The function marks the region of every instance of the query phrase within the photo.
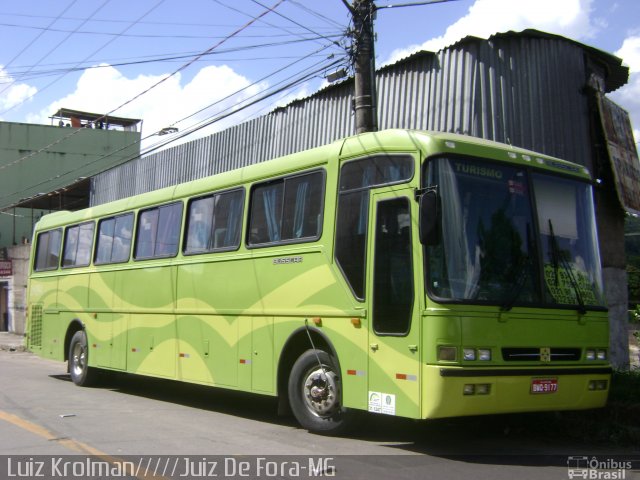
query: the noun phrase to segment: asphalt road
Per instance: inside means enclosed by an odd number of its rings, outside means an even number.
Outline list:
[[[108,460],[134,458],[149,460],[147,465],[164,465],[165,478],[173,478],[166,465],[180,465],[178,471],[215,474],[220,477],[242,474],[240,460],[249,463],[259,478],[309,478],[308,458],[324,459],[325,477],[334,472],[333,478],[542,479],[568,479],[567,458],[596,458],[600,461],[639,458],[637,445],[625,449],[532,435],[523,428],[518,416],[500,416],[420,422],[381,416],[364,415],[358,430],[343,438],[330,438],[310,434],[298,427],[293,418],[277,416],[276,402],[272,398],[134,376],[117,376],[99,388],[79,388],[72,384],[63,363],[44,360],[26,352],[0,352],[0,476],[7,475],[7,468],[23,467],[22,473],[36,473],[36,469],[28,470],[28,461],[15,459],[38,456],[87,455]],[[623,468],[622,474],[624,479],[640,478],[640,473]],[[295,462],[302,462],[303,470],[291,469]],[[181,469],[193,460],[192,470]],[[545,422],[554,416],[546,415],[539,418]],[[139,471],[134,477],[145,478]]]

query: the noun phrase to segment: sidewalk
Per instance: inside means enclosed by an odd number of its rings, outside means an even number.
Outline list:
[[[25,351],[25,339],[23,335],[19,335],[7,332],[0,332],[0,350],[17,351]]]

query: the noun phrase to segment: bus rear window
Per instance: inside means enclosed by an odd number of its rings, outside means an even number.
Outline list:
[[[35,271],[39,271],[54,270],[58,268],[62,235],[62,229],[56,229],[46,232],[40,233],[37,238],[35,269]]]

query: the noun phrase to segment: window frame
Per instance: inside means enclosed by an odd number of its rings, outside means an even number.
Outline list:
[[[158,205],[154,205],[137,211],[136,216],[135,229],[133,245],[133,250],[130,257],[136,262],[149,260],[175,258],[180,252],[180,248],[182,236],[182,227],[184,216],[184,203],[182,199]],[[178,241],[176,245],[176,249],[174,253],[161,255],[155,255],[155,251],[157,247],[158,230],[156,230],[153,244],[154,250],[154,254],[147,256],[137,256],[137,252],[139,245],[139,235],[141,222],[140,218],[143,213],[157,210],[158,214],[158,219],[156,226],[157,228],[160,221],[160,209],[173,206],[176,205],[180,205],[180,219],[178,223]]]
[[[96,223],[93,219],[92,220],[72,225],[65,227],[62,242],[62,246],[60,258],[60,269],[70,269],[90,266],[92,262],[95,242]],[[75,228],[78,228],[78,237],[75,252],[74,262],[78,261],[77,260],[80,243],[80,234],[84,225],[91,225],[92,227],[91,243],[89,251],[89,258],[87,263],[80,264],[76,263],[72,265],[64,265],[68,235],[69,231]]]
[[[136,228],[135,219],[135,212],[131,211],[108,217],[101,218],[97,223],[97,228],[95,234],[93,258],[93,265],[104,265],[128,263],[131,259],[132,255],[132,247],[134,243],[135,235],[135,226]],[[131,225],[132,229],[132,234],[129,245],[129,253],[126,260],[118,261],[112,261],[111,259],[113,255],[113,242],[115,238],[115,226],[119,218],[123,218],[130,215],[132,219]],[[97,259],[98,255],[100,232],[101,225],[105,222],[113,219],[114,223],[114,234],[111,236],[112,242],[110,253],[110,261],[98,261]]]
[[[345,282],[356,300],[363,303],[366,301],[367,279],[367,271],[369,236],[369,231],[370,227],[369,218],[371,211],[371,193],[377,189],[386,187],[411,183],[416,178],[416,171],[420,171],[421,159],[419,152],[405,151],[398,151],[396,152],[381,152],[360,156],[354,158],[346,159],[340,162],[337,188],[335,218],[333,259],[338,267]],[[337,254],[338,250],[338,222],[341,213],[340,208],[340,200],[342,196],[349,195],[359,193],[367,196],[367,212],[365,220],[364,243],[362,296],[358,294],[345,270],[341,264]],[[405,178],[388,182],[379,183],[375,183],[365,186],[341,189],[342,184],[344,169],[355,162],[362,162],[371,161],[377,157],[404,157],[410,159],[411,169],[411,175]],[[417,168],[416,167],[417,156],[419,161]]]
[[[196,197],[188,199],[185,213],[184,230],[181,251],[184,256],[190,256],[207,254],[212,253],[236,251],[241,247],[243,238],[242,231],[244,224],[244,219],[246,199],[246,190],[244,186],[240,186],[225,190],[215,191]],[[194,202],[210,198],[214,198],[214,209],[212,215],[215,214],[215,197],[238,192],[242,193],[242,202],[239,223],[240,221],[240,235],[236,246],[213,248],[200,251],[187,251],[187,245],[188,240],[191,216],[191,207]],[[210,232],[210,239],[212,232]]]
[[[36,246],[34,258],[33,263],[33,271],[38,273],[43,272],[58,270],[60,267],[61,253],[63,241],[63,227],[59,227],[44,231],[39,232],[36,238]],[[58,232],[60,236],[60,244],[58,247],[58,260],[56,265],[54,266],[43,268],[37,268],[38,257],[40,250],[40,240],[42,236],[47,235],[47,251],[49,251],[49,247],[50,235],[53,232]]]
[[[325,217],[325,207],[326,185],[327,174],[325,168],[320,167],[314,169],[287,175],[280,176],[252,184],[250,190],[247,212],[246,226],[246,230],[244,242],[247,249],[252,249],[263,248],[282,245],[287,245],[309,243],[318,241],[322,237],[323,231],[323,225]],[[254,195],[256,188],[279,182],[283,182],[282,203],[279,229],[281,234],[284,219],[283,216],[285,208],[286,186],[286,182],[292,179],[315,174],[320,173],[321,182],[320,201],[319,209],[320,213],[319,223],[316,235],[311,237],[291,238],[269,242],[255,243],[251,243],[250,239],[251,233],[251,226]]]

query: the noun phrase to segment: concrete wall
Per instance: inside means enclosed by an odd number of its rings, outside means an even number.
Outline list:
[[[29,267],[30,245],[19,245],[8,248],[8,255],[13,264],[13,276],[1,280],[8,282],[8,302],[9,306],[8,311],[8,331],[17,334],[24,334],[26,327],[26,300],[27,282]]]

